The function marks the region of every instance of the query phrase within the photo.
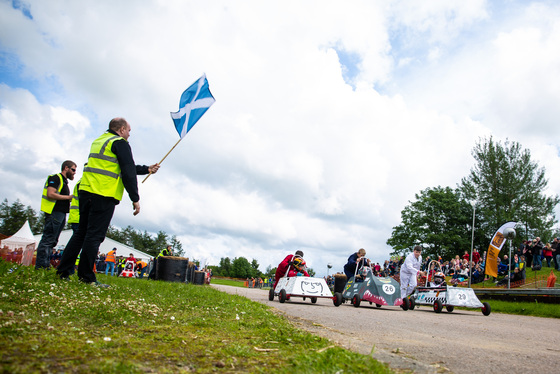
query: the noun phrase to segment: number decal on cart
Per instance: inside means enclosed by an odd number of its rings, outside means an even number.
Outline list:
[[[466,294],[461,292],[462,293],[458,293],[457,296],[457,298],[462,301],[466,301],[467,300],[467,296]]]
[[[393,285],[389,284],[384,284],[383,287],[383,292],[389,295],[392,295],[395,291],[395,287]]]

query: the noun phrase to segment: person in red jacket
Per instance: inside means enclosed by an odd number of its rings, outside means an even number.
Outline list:
[[[473,259],[474,265],[478,264],[480,260],[481,257],[479,251],[478,253],[478,249],[474,248],[476,249],[473,249]]]
[[[128,258],[126,258],[125,263],[126,269],[129,270],[134,270],[137,261],[132,253],[130,253]]]
[[[283,261],[278,265],[275,275],[275,279],[273,287],[273,289],[275,288],[278,281],[281,278],[288,272],[291,263],[295,257],[298,257],[303,258],[304,253],[300,250],[297,250],[294,255],[291,254],[285,257]]]

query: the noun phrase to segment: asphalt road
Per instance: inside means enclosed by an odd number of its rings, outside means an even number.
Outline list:
[[[325,337],[346,348],[364,354],[371,354],[377,359],[396,369],[407,369],[422,373],[448,372],[457,373],[560,373],[560,320],[493,313],[486,317],[479,310],[458,310],[436,314],[431,308],[424,306],[412,311],[405,311],[398,307],[387,307],[377,308],[364,301],[358,309],[347,303],[335,308],[331,299],[319,299],[316,304],[311,304],[310,300],[294,297],[282,304],[276,297],[274,301],[268,301],[268,291],[218,285],[212,285],[217,289],[233,294],[237,294],[273,307],[301,327],[317,335]]]

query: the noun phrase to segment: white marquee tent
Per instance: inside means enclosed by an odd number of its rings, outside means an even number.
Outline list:
[[[153,256],[151,256],[143,252],[137,250],[132,247],[125,245],[114,240],[109,238],[105,238],[105,240],[101,244],[99,250],[100,254],[107,254],[112,248],[117,248],[117,256],[121,256],[128,257],[131,252],[136,259],[141,259],[148,263]],[[73,232],[72,230],[64,230],[60,235],[58,243],[57,248],[63,249],[67,244],[71,237]],[[35,235],[35,239],[39,241],[42,235]]]
[[[38,242],[33,235],[27,220],[24,225],[13,235],[5,239],[0,242],[0,248],[7,246],[10,251],[13,251],[17,249],[22,248],[23,249],[22,254],[21,263],[25,265],[31,265],[34,251],[35,251],[37,243]]]

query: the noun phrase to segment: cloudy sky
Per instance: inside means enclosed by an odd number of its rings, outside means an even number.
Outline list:
[[[126,195],[113,216],[113,225],[179,236],[187,256],[217,265],[221,257],[257,259],[262,269],[276,265],[287,254],[302,248],[308,263],[320,275],[326,274],[328,262],[339,272],[349,255],[361,247],[378,263],[388,258],[391,250],[386,244],[393,227],[400,223],[400,212],[420,190],[434,186],[456,186],[475,163],[470,151],[481,136],[520,142],[547,171],[549,194],[560,193],[560,102],[560,4],[556,1],[281,1],[129,1],[0,1],[0,197],[12,203],[17,199],[39,211],[42,186],[47,175],[58,171],[63,160],[70,159],[83,166],[92,141],[104,131],[112,117],[123,116],[133,125],[130,140],[137,164],[157,163],[179,139],[168,112],[178,110],[179,97],[185,89],[205,72],[216,102],[164,162],[159,172],[140,185],[141,213],[134,218],[130,201]]]

